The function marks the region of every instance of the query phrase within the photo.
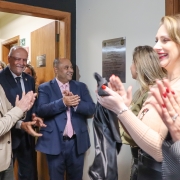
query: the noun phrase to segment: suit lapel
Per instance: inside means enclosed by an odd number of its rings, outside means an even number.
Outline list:
[[[15,81],[15,80],[12,74],[9,69],[9,67],[6,67],[5,72],[5,74],[7,78],[6,79],[10,87],[10,90],[12,88],[13,89],[13,93],[15,97],[16,97],[16,96],[19,92],[17,84]]]
[[[73,82],[75,81],[71,81],[69,83],[70,87],[70,91],[75,95],[79,93],[77,93],[78,91],[78,89],[75,83]]]
[[[25,91],[26,93],[32,90],[32,87],[30,87],[31,83],[29,78],[26,77],[24,73],[22,73],[22,76],[24,84]]]
[[[69,82],[70,88],[70,92],[71,92],[75,95],[80,95],[76,92],[78,92],[78,89],[75,83],[73,82],[75,81],[71,81]],[[73,107],[70,108],[71,112],[70,110],[71,114],[71,118],[72,116],[74,111]]]
[[[63,98],[62,97],[62,94],[57,82],[55,78],[51,81],[51,85],[53,92],[54,90],[54,96],[55,94],[58,98],[59,99]]]

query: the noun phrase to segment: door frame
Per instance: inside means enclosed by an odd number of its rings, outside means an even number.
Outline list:
[[[19,44],[19,41],[20,37],[19,36],[15,36],[15,37],[8,39],[2,42],[1,41],[2,47],[2,59],[7,65],[8,63],[8,56],[11,46],[11,45],[16,44],[20,45]]]
[[[64,48],[64,54],[60,54],[64,57],[71,59],[71,13],[50,9],[39,7],[32,6],[28,5],[15,3],[3,1],[0,1],[0,11],[10,13],[25,15],[37,17],[43,18],[47,18],[57,20],[63,21],[65,25],[65,31]]]
[[[165,15],[172,15],[180,13],[180,1],[178,0],[165,0]]]

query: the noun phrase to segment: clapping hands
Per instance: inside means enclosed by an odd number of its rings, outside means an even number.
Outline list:
[[[25,112],[29,110],[30,110],[34,103],[35,99],[37,95],[36,93],[33,93],[33,91],[31,91],[26,94],[23,91],[22,97],[19,101],[19,97],[17,94],[15,105],[20,108],[23,112]],[[33,128],[33,126],[44,127],[46,127],[46,125],[44,124],[42,119],[38,117],[34,114],[32,116],[32,121],[26,122],[22,122],[21,125],[21,129],[22,129],[28,133],[29,134],[33,136],[39,137],[43,135],[41,134],[36,132]]]
[[[66,106],[70,106],[74,107],[78,106],[78,105],[80,101],[80,97],[77,95],[75,95],[71,92],[67,90],[66,89],[63,93],[63,101]]]
[[[169,130],[169,131],[174,142],[180,140],[180,98],[177,93],[172,90],[169,81],[166,79],[162,80],[164,81],[159,81],[159,80],[156,82],[158,87],[159,93],[156,89],[156,92],[155,89],[151,89],[151,92],[152,94],[158,102],[159,106],[155,106],[157,110],[162,117],[162,119],[166,125]]]
[[[37,95],[37,93],[33,93],[33,91],[29,91],[31,92],[28,92],[26,95],[25,92],[23,92],[22,97],[19,101],[19,95],[16,96],[16,100],[15,105],[18,107],[24,112],[28,111],[33,106],[35,99]]]
[[[119,94],[122,98],[126,106],[129,106],[131,104],[132,98],[132,86],[129,86],[127,90],[127,92],[125,89],[123,84],[118,76],[112,75],[109,80],[108,87]]]
[[[131,90],[132,92],[132,87],[129,87],[127,91],[125,89],[119,77],[112,75],[109,80],[108,87],[107,87],[103,85],[102,87],[109,95],[110,96],[106,96],[102,97],[100,96],[96,93],[98,101],[101,105],[110,110],[116,113],[117,114],[122,110],[128,106],[130,105],[132,99]]]
[[[21,123],[21,129],[22,129],[32,136],[37,137],[41,137],[42,135],[41,133],[37,133],[33,128],[35,126],[42,127],[46,127],[46,125],[44,124],[42,119],[38,117],[34,114],[32,114],[32,121],[24,122]]]

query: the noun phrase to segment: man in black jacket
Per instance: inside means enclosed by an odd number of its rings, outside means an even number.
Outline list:
[[[10,51],[8,56],[8,60],[9,64],[0,74],[0,83],[2,86],[10,103],[14,106],[15,106],[15,100],[17,95],[22,96],[22,92],[27,92],[31,91],[35,92],[35,84],[34,79],[30,76],[24,73],[23,72],[24,69],[27,63],[28,54],[27,52],[23,47],[19,46],[13,46]],[[33,119],[31,118],[37,118],[37,120],[41,120],[39,118],[35,117],[35,113],[32,117],[33,110],[34,107],[27,112],[25,120],[21,121],[18,121],[12,129],[11,131],[12,135],[12,145],[14,160],[16,157],[18,161],[18,165],[19,169],[18,170],[19,180],[34,180],[36,179],[35,175],[36,171],[34,167],[35,165],[33,156],[34,152],[33,143],[32,137],[27,133],[29,133],[32,135],[36,132],[32,131],[31,125],[34,123],[30,121]]]

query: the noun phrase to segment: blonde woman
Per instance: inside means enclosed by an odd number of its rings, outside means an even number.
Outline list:
[[[166,75],[165,70],[160,67],[159,63],[159,59],[157,54],[153,49],[152,47],[145,45],[147,46],[139,46],[134,49],[133,55],[133,59],[132,64],[130,69],[131,69],[132,78],[137,80],[138,81],[140,86],[133,96],[133,98],[131,104],[131,111],[137,116],[142,107],[143,104],[147,98],[149,89],[151,86],[155,84],[155,79],[161,79],[165,77]],[[130,180],[135,180],[137,179],[138,167],[138,152],[139,148],[132,138],[131,138],[127,132],[123,127],[123,125],[120,125],[120,131],[123,145],[124,144],[126,144],[130,145],[133,158],[133,162],[131,170],[131,175]]]
[[[111,95],[103,98],[97,95],[99,102],[105,107],[113,111],[117,114],[119,119],[134,140],[142,150],[139,154],[139,160],[138,180],[152,180],[158,180],[162,179],[161,163],[163,159],[162,152],[162,144],[164,140],[169,138],[168,134],[168,130],[162,119],[161,113],[158,113],[155,107],[152,103],[157,104],[156,100],[151,94],[147,99],[137,117],[128,109],[128,105],[125,101],[126,93],[124,89],[123,85],[117,77],[113,76],[110,79],[111,87],[115,87],[120,93],[121,91],[121,96],[109,88],[104,86],[102,88]],[[180,93],[180,15],[173,16],[166,16],[162,18],[160,26],[156,35],[156,43],[154,49],[157,53],[159,57],[160,66],[167,70],[167,77],[169,80],[171,86],[179,97]],[[171,90],[164,88],[160,95],[164,99],[166,99]],[[174,120],[176,117],[176,113],[172,117]],[[164,107],[164,103],[160,106]],[[163,179],[167,179],[164,175]],[[140,119],[142,116],[142,122]],[[180,177],[176,177],[177,180]]]

